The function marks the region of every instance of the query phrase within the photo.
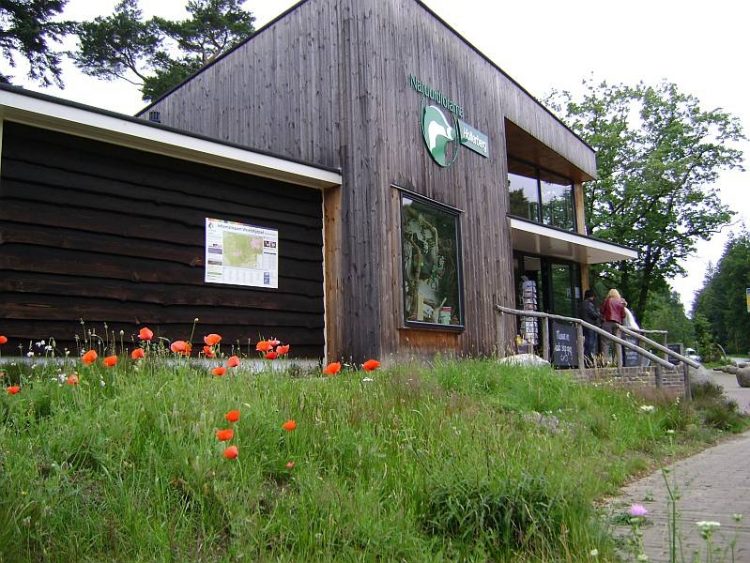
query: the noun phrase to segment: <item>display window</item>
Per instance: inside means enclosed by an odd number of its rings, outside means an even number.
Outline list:
[[[460,230],[459,211],[402,191],[401,196],[401,222],[404,310],[406,326],[416,325],[437,328],[457,329],[463,327]]]

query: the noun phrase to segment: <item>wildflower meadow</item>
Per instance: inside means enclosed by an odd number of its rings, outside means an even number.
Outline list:
[[[551,369],[502,366],[490,359],[440,360],[425,364],[335,361],[319,367],[290,360],[294,345],[271,338],[258,340],[250,354],[225,346],[219,333],[170,341],[141,326],[136,334],[104,347],[99,339],[82,338],[80,351],[40,360],[2,356],[0,364],[0,561],[147,560],[446,560],[557,561],[614,560],[617,548],[597,501],[669,455],[682,455],[715,440],[723,431],[712,426],[690,404],[652,393],[647,397],[607,385],[582,385]]]

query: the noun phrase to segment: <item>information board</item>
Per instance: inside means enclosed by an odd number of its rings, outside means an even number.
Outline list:
[[[210,218],[206,218],[205,253],[205,282],[269,288],[278,288],[278,231],[262,227]]]
[[[635,351],[624,346],[623,347],[623,367],[637,367],[642,365],[645,358]],[[631,337],[625,337],[624,339],[628,342],[634,344],[638,344],[638,339]]]
[[[552,320],[552,364],[558,367],[578,367],[577,352],[577,334],[574,324]]]

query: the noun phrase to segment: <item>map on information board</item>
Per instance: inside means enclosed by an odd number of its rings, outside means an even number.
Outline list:
[[[206,233],[205,282],[272,288],[278,288],[278,230],[256,226],[210,218],[206,218]]]

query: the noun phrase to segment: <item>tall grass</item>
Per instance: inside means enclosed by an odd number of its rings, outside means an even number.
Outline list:
[[[51,367],[14,374],[23,381],[22,393],[0,397],[0,561],[143,560],[414,560],[581,561],[595,547],[604,559],[615,552],[605,524],[596,515],[595,500],[617,489],[629,476],[649,466],[668,449],[667,428],[686,449],[713,436],[690,407],[665,398],[651,398],[658,408],[650,414],[641,410],[642,400],[626,391],[575,384],[559,372],[499,366],[491,361],[442,362],[431,367],[403,366],[372,374],[345,371],[333,378],[291,378],[285,372],[244,373],[218,378],[186,363],[144,365],[137,371],[126,361],[109,370],[96,366],[80,369],[78,386],[61,384]],[[242,411],[232,442],[240,448],[237,460],[225,459],[214,431],[229,426],[223,415],[232,408]],[[280,426],[288,419],[297,420],[297,430],[286,433]]]

